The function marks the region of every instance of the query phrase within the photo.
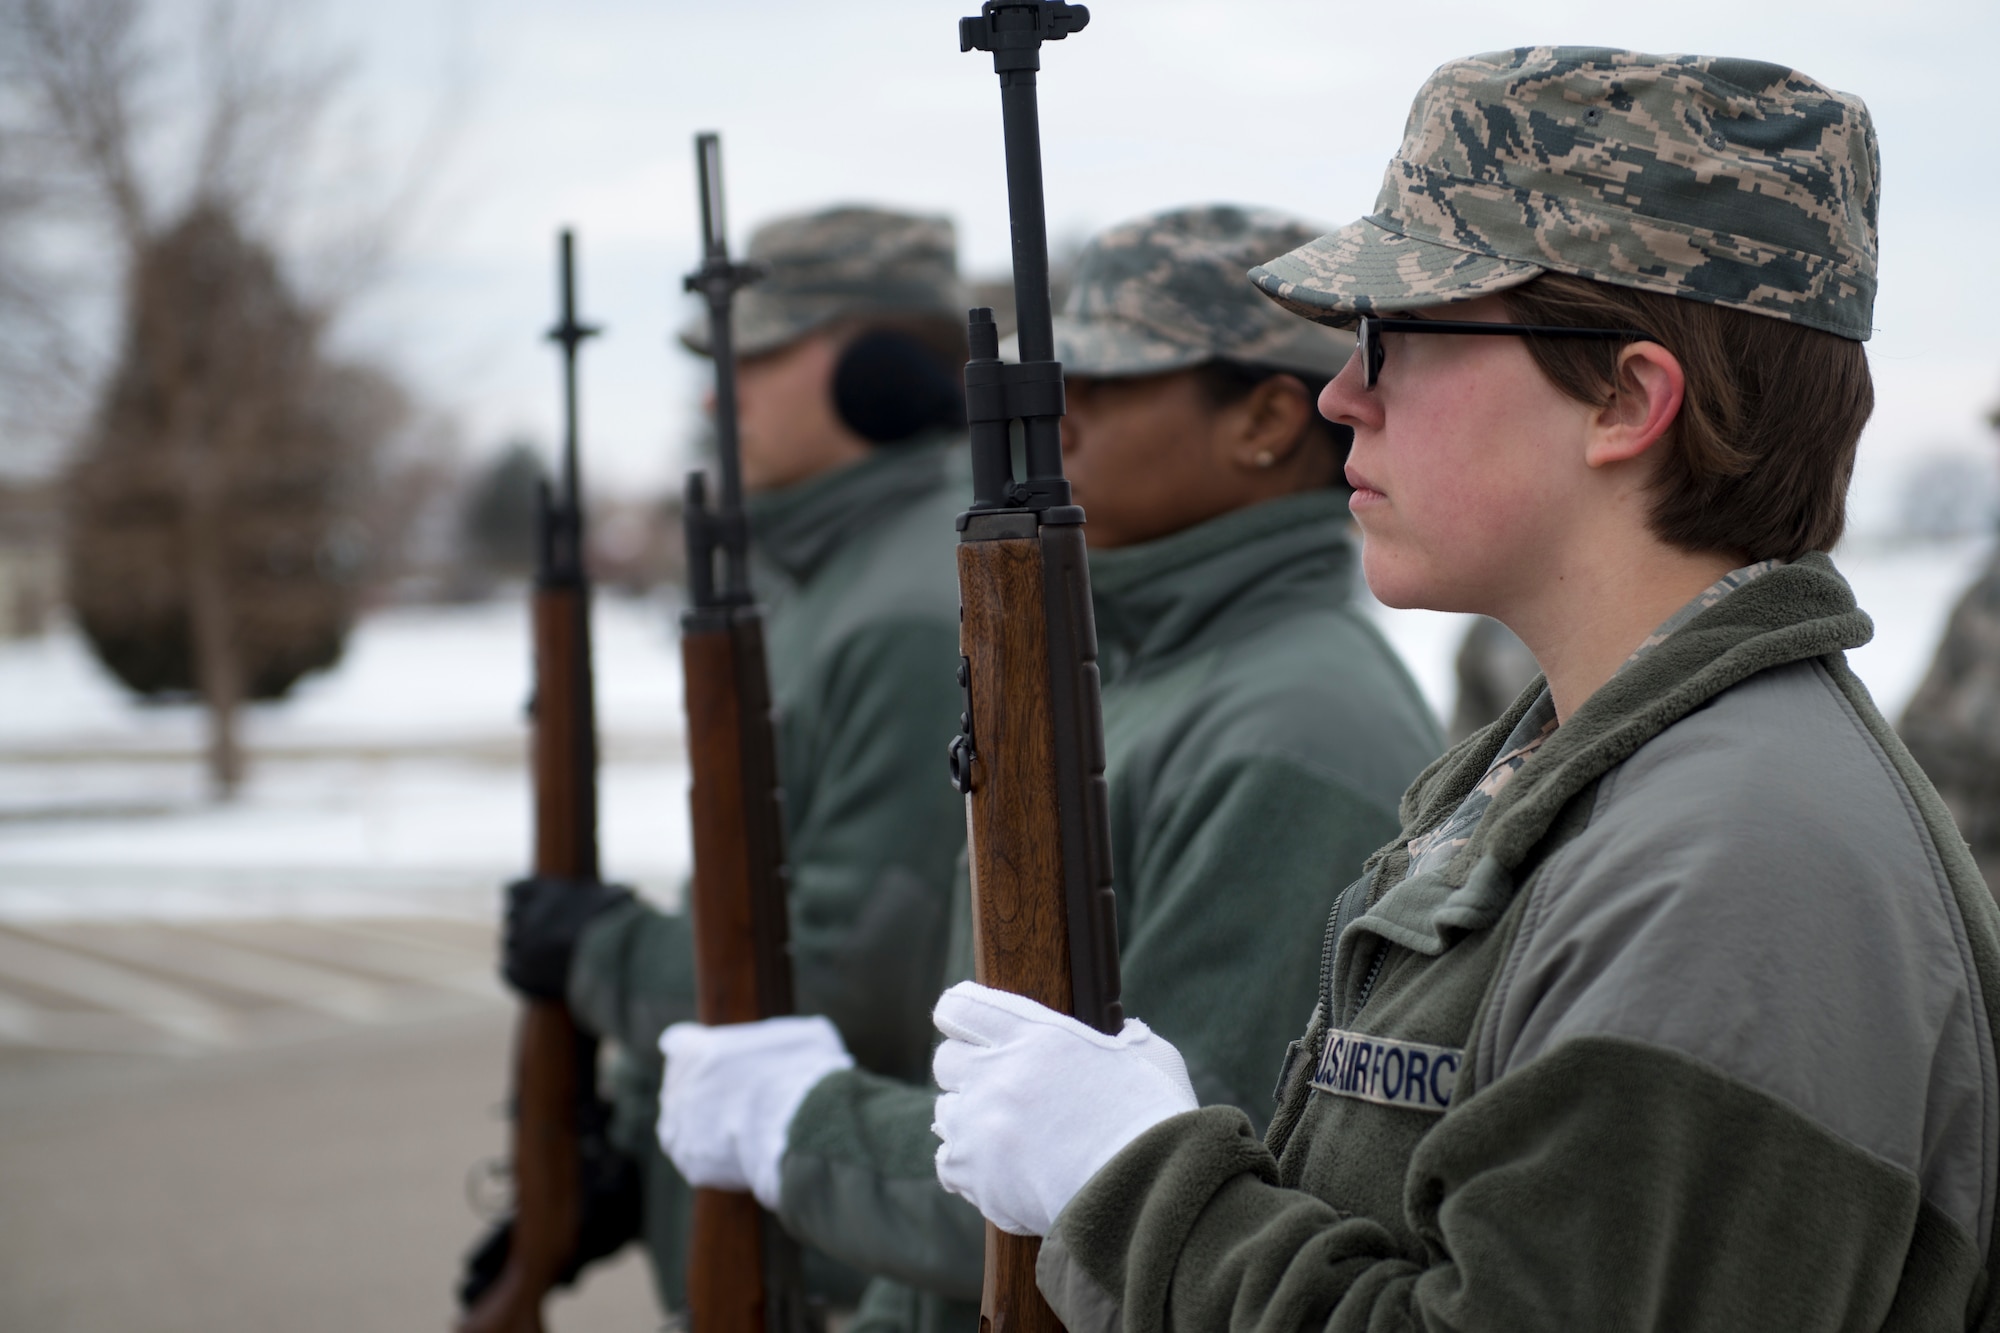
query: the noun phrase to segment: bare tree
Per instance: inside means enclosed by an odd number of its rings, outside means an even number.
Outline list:
[[[75,210],[77,177],[55,140],[60,137],[33,73],[34,17],[23,4],[0,2],[0,462],[10,471],[37,471],[81,410],[84,384],[79,353],[62,308],[61,289],[45,251],[43,227]]]
[[[87,427],[69,486],[72,601],[101,656],[134,687],[154,693],[189,687],[208,705],[210,773],[218,795],[232,795],[245,772],[236,719],[245,699],[281,693],[300,673],[334,660],[360,600],[344,537],[359,533],[356,495],[375,474],[375,448],[408,411],[407,399],[385,373],[328,356],[328,325],[380,263],[414,205],[411,187],[381,192],[379,208],[353,215],[309,294],[284,259],[280,220],[310,192],[315,142],[348,68],[340,60],[287,47],[281,36],[297,26],[297,3],[206,0],[190,51],[166,52],[150,44],[148,0],[0,0],[0,28],[9,44],[7,98],[18,142],[38,147],[46,198],[67,189],[93,206],[122,274],[122,334]],[[185,108],[172,136],[186,147],[180,172],[163,171],[153,133],[173,118],[169,106]],[[409,179],[425,178],[443,131],[424,138]],[[196,90],[192,100],[158,95],[169,66]]]

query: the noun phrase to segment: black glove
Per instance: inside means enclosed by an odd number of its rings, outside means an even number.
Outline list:
[[[603,911],[632,897],[630,889],[595,882],[536,877],[508,884],[501,971],[504,978],[516,991],[531,999],[560,1002],[566,998],[569,973],[577,943],[586,925]]]
[[[582,1193],[580,1221],[576,1247],[556,1279],[556,1286],[571,1287],[586,1266],[613,1254],[640,1235],[642,1223],[642,1188],[637,1163],[612,1147],[600,1132],[587,1133],[579,1140]],[[471,1310],[506,1268],[514,1223],[512,1214],[501,1217],[467,1256],[457,1293],[461,1309]]]

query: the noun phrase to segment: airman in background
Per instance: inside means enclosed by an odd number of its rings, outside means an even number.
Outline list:
[[[964,297],[949,220],[871,208],[844,207],[773,221],[753,234],[746,257],[770,271],[737,297],[739,426],[756,590],[764,607],[790,870],[791,944],[799,1012],[830,1017],[861,1069],[889,1078],[922,1078],[931,1046],[928,1010],[942,982],[953,867],[964,843],[964,820],[941,758],[959,712],[954,517],[962,505]],[[684,1309],[687,1191],[654,1139],[662,1029],[694,1014],[692,938],[686,916],[610,894],[567,910],[519,910],[507,946],[511,973],[527,972],[568,1000],[582,1025],[615,1043],[611,1140],[643,1167],[643,1235],[666,1308]],[[825,1294],[851,1302],[857,1291],[807,1256]],[[692,324],[681,336],[694,352],[706,352],[706,324]]]
[[[1899,732],[1949,806],[1990,887],[2000,895],[2000,550],[1996,550],[1986,568],[1955,605],[1933,663],[1900,720]],[[2000,410],[1990,420],[2000,430]]]

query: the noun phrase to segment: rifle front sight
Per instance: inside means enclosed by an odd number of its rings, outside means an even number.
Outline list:
[[[719,136],[705,132],[696,136],[697,173],[703,236],[703,258],[699,267],[684,278],[684,290],[703,296],[708,309],[709,353],[714,369],[714,422],[717,469],[720,485],[711,511],[705,486],[691,477],[686,512],[691,584],[698,606],[713,603],[741,606],[751,603],[747,559],[748,532],[742,500],[732,305],[737,292],[765,274],[761,264],[732,262],[728,253]],[[718,551],[722,556],[723,575],[719,593],[711,571]]]
[[[1064,38],[1088,24],[1088,9],[1059,0],[987,0],[978,16],[960,20],[961,51],[991,52],[1001,87],[1004,147],[1010,217],[1019,365],[999,363],[990,312],[972,311],[967,328],[972,357],[966,368],[967,412],[975,486],[972,512],[1014,509],[1033,510],[1040,522],[1081,523],[1062,469],[1059,420],[1065,411],[1061,365],[1055,360],[1036,86],[1041,43]],[[1011,440],[1014,422],[1019,422],[1027,475],[1018,481],[1012,475]]]
[[[580,322],[576,313],[575,245],[573,232],[565,227],[559,234],[558,253],[560,318],[544,336],[561,347],[564,391],[564,437],[561,464],[562,492],[558,497],[544,488],[539,499],[541,525],[539,578],[546,583],[570,582],[582,578],[583,517],[580,492],[578,363],[581,343],[602,333],[601,327]]]
[[[979,16],[960,19],[961,53],[978,49],[992,53],[996,73],[1039,69],[1039,47],[1045,41],[1059,40],[1085,27],[1090,19],[1087,7],[1058,0],[986,0]]]

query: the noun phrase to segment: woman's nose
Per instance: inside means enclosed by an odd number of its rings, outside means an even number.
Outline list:
[[[1378,395],[1365,388],[1361,359],[1358,354],[1350,357],[1337,375],[1325,385],[1316,403],[1320,414],[1330,422],[1352,427],[1379,426],[1381,421],[1381,406]]]

